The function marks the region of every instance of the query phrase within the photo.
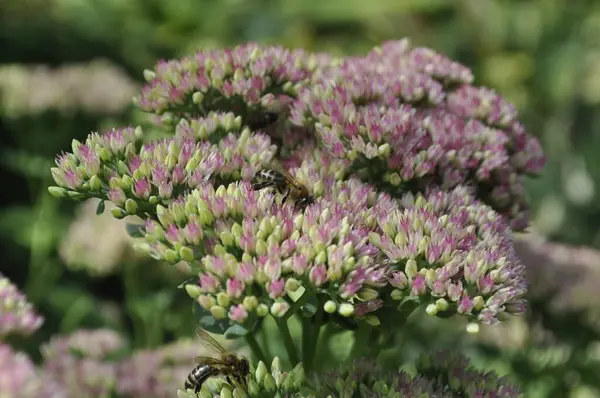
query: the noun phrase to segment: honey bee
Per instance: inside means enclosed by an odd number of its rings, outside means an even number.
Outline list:
[[[186,379],[184,386],[187,389],[193,389],[198,394],[204,382],[210,377],[225,376],[228,383],[232,384],[232,378],[239,384],[244,385],[245,378],[250,373],[249,363],[246,358],[240,357],[228,352],[203,329],[199,328],[195,331],[200,338],[202,345],[209,349],[218,353],[221,358],[216,358],[203,356],[199,356],[195,359],[198,364],[191,372]]]
[[[254,190],[258,190],[270,187],[275,188],[279,193],[283,195],[282,202],[283,205],[289,197],[293,200],[296,208],[303,209],[308,205],[314,202],[314,198],[311,196],[307,187],[295,179],[292,175],[285,171],[278,171],[266,168],[257,172],[254,177],[253,188]]]
[[[248,125],[251,129],[256,130],[265,128],[270,126],[274,124],[278,120],[279,116],[276,112],[267,112],[255,117],[249,121],[248,120]]]

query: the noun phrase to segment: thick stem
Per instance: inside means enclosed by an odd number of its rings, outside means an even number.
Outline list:
[[[270,342],[268,333],[268,329],[264,324],[261,330],[261,341],[262,345],[264,348],[264,353],[270,364],[272,361],[273,357],[270,348]],[[267,365],[266,361],[264,365]]]
[[[276,321],[277,325],[284,340],[285,347],[292,367],[296,366],[299,362],[298,357],[292,336],[291,335],[289,328],[287,324],[287,319],[281,319],[277,318]]]
[[[374,330],[370,338],[373,342],[374,346],[370,354],[373,358],[377,359],[382,349],[386,346],[389,339],[387,336],[387,333],[382,332],[378,330]]]
[[[311,345],[313,331],[311,323],[311,318],[303,317],[301,314],[300,316],[302,324],[302,360],[304,368],[307,373],[311,371],[310,367]]]
[[[332,323],[330,322],[325,324],[323,333],[321,334],[319,339],[314,342],[316,350],[315,351],[315,357],[313,360],[314,367],[314,371],[317,372],[321,369],[326,362],[329,357],[329,343],[331,336],[335,334],[335,329]]]
[[[307,373],[312,372],[315,360],[315,355],[317,348],[320,333],[323,321],[323,310],[319,309],[316,314],[314,320],[314,325],[309,324],[311,333],[307,348],[307,355],[304,361],[304,366]]]
[[[263,351],[252,333],[248,333],[247,335],[246,333],[245,339],[253,355],[259,360],[263,362],[266,366],[270,366],[270,362],[267,362],[267,359]]]
[[[358,329],[354,334],[354,340],[352,348],[348,358],[350,361],[360,356],[364,352],[364,348],[369,346],[372,328],[371,326],[363,322],[362,321]]]

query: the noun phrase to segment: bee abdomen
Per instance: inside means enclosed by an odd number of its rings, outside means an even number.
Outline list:
[[[208,365],[200,364],[193,369],[188,376],[185,382],[184,387],[187,389],[199,389],[202,385],[208,378],[219,374],[219,369],[213,367]]]
[[[283,183],[286,181],[285,180],[284,176],[280,173],[274,170],[270,169],[262,169],[257,172],[255,176],[256,180],[270,181],[278,183]]]

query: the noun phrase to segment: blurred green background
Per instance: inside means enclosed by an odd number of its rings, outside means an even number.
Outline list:
[[[592,248],[588,250],[519,240],[532,276],[531,310],[528,317],[482,333],[479,337],[467,336],[455,320],[442,321],[418,318],[396,339],[397,349],[391,351],[390,360],[411,358],[424,349],[460,346],[478,362],[516,378],[530,397],[600,397],[600,344],[597,285],[600,281],[600,255],[591,249],[600,245],[600,155],[600,2],[591,0],[372,0],[0,0],[0,156],[2,172],[2,206],[0,210],[0,269],[17,284],[47,319],[34,338],[10,341],[38,359],[38,345],[53,335],[83,328],[110,327],[122,331],[134,348],[153,347],[193,333],[190,303],[184,292],[173,288],[186,278],[182,272],[138,257],[131,251],[123,223],[111,219],[108,213],[98,218],[93,203],[78,205],[50,198],[46,190],[55,153],[69,149],[72,138],[83,139],[91,131],[126,124],[144,123],[144,116],[130,104],[141,82],[143,68],[151,68],[157,60],[184,55],[200,47],[222,47],[250,41],[345,54],[361,54],[385,40],[410,37],[415,46],[428,46],[474,69],[477,84],[492,86],[517,106],[528,130],[540,139],[549,159],[543,177],[527,182],[536,232],[554,241]]]

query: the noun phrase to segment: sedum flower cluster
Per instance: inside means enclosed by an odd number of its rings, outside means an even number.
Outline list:
[[[469,318],[468,331],[476,332],[481,324],[492,324],[525,310],[525,271],[513,248],[511,231],[525,229],[528,223],[524,177],[539,174],[545,161],[538,141],[526,133],[513,106],[489,88],[474,86],[471,70],[427,48],[411,48],[407,40],[387,42],[363,56],[335,59],[329,55],[248,44],[229,49],[204,51],[180,59],[159,62],[153,71],[144,71],[146,83],[133,102],[152,115],[164,138],[149,141],[140,127],[126,127],[90,134],[84,142],[73,141],[72,152],[60,154],[51,172],[57,185],[48,189],[56,197],[76,199],[100,198],[99,212],[104,211],[104,201],[112,202],[111,214],[118,219],[138,215],[144,222],[127,228],[138,240],[134,247],[153,258],[173,264],[185,261],[194,275],[182,285],[195,302],[196,314],[203,328],[231,337],[246,336],[257,358],[263,357],[253,336],[265,316],[274,316],[293,366],[300,362],[286,321],[292,316],[300,316],[303,336],[302,356],[310,370],[321,326],[333,320],[352,330],[366,323],[389,336],[415,308],[424,308],[429,315],[446,317],[458,314]],[[254,186],[257,173],[266,167],[282,173],[265,189]],[[429,383],[406,379],[406,384],[429,392]],[[310,204],[302,208],[296,205],[298,196],[308,196]],[[292,192],[283,202],[285,188]]]
[[[338,182],[312,206],[301,213],[295,212],[292,203],[274,207],[272,194],[254,191],[249,183],[236,183],[214,189],[212,185],[208,185],[165,208],[159,208],[158,221],[148,220],[145,226],[147,249],[152,256],[173,262],[186,261],[199,271],[199,284],[187,286],[188,292],[218,320],[228,316],[233,322],[243,323],[250,315],[264,316],[270,313],[277,317],[283,317],[290,307],[288,298],[300,289],[328,296],[327,307],[329,311],[338,309],[346,316],[352,315],[351,298],[364,292],[376,294],[375,288],[385,285],[385,269],[377,259],[377,250],[368,240],[368,232],[376,226],[375,214],[383,212],[385,207],[377,203],[375,191],[356,180]]]
[[[21,352],[17,352],[7,344],[0,343],[0,397],[37,398],[71,398],[52,377],[44,373],[41,369],[37,368],[28,356]]]
[[[318,379],[317,397],[347,397],[356,396],[378,398],[451,398],[456,397],[475,398],[518,397],[522,396],[520,391],[505,378],[500,378],[493,372],[485,373],[470,367],[468,359],[464,356],[447,352],[435,352],[437,353],[422,355],[417,362],[417,373],[414,377],[403,371],[393,371],[385,370],[372,359],[361,358],[354,361],[348,366],[328,372]]]
[[[390,294],[391,300],[416,301],[425,305],[428,314],[442,316],[458,313],[466,316],[476,322],[469,327],[477,331],[477,323],[490,324],[497,323],[505,313],[514,314],[523,312],[525,308],[524,294],[527,290],[527,284],[524,276],[525,270],[515,253],[509,230],[501,216],[490,207],[477,200],[462,186],[447,192],[436,190],[425,196],[406,195],[401,202],[403,206],[380,217],[378,222],[383,234],[370,233],[370,239],[385,254],[390,266],[389,283],[393,289]]]
[[[41,348],[44,361],[42,369],[45,376],[54,381],[67,396],[90,397],[111,397],[117,382],[117,371],[116,362],[110,358],[116,355],[124,346],[124,342],[119,334],[109,329],[100,329],[98,330],[80,330],[70,335],[55,337]]]
[[[492,90],[472,85],[473,75],[469,69],[427,48],[411,48],[408,40],[388,41],[365,56],[345,59],[340,64],[319,70],[313,77],[310,85],[304,86],[291,107],[291,121],[314,132],[319,140],[333,157],[351,160],[351,169],[370,181],[393,191],[419,189],[432,184],[439,185],[446,189],[462,184],[472,185],[484,201],[506,216],[514,229],[524,229],[527,224],[527,205],[524,195],[523,176],[538,174],[545,162],[540,145],[536,139],[527,135],[522,125],[518,122],[515,108]]]
[[[0,339],[9,334],[29,335],[39,329],[45,319],[36,312],[25,296],[10,280],[0,273]]]
[[[41,381],[33,363],[26,355],[16,352],[7,344],[0,343],[0,396],[5,397],[11,397],[36,398],[38,397],[42,386]]]

